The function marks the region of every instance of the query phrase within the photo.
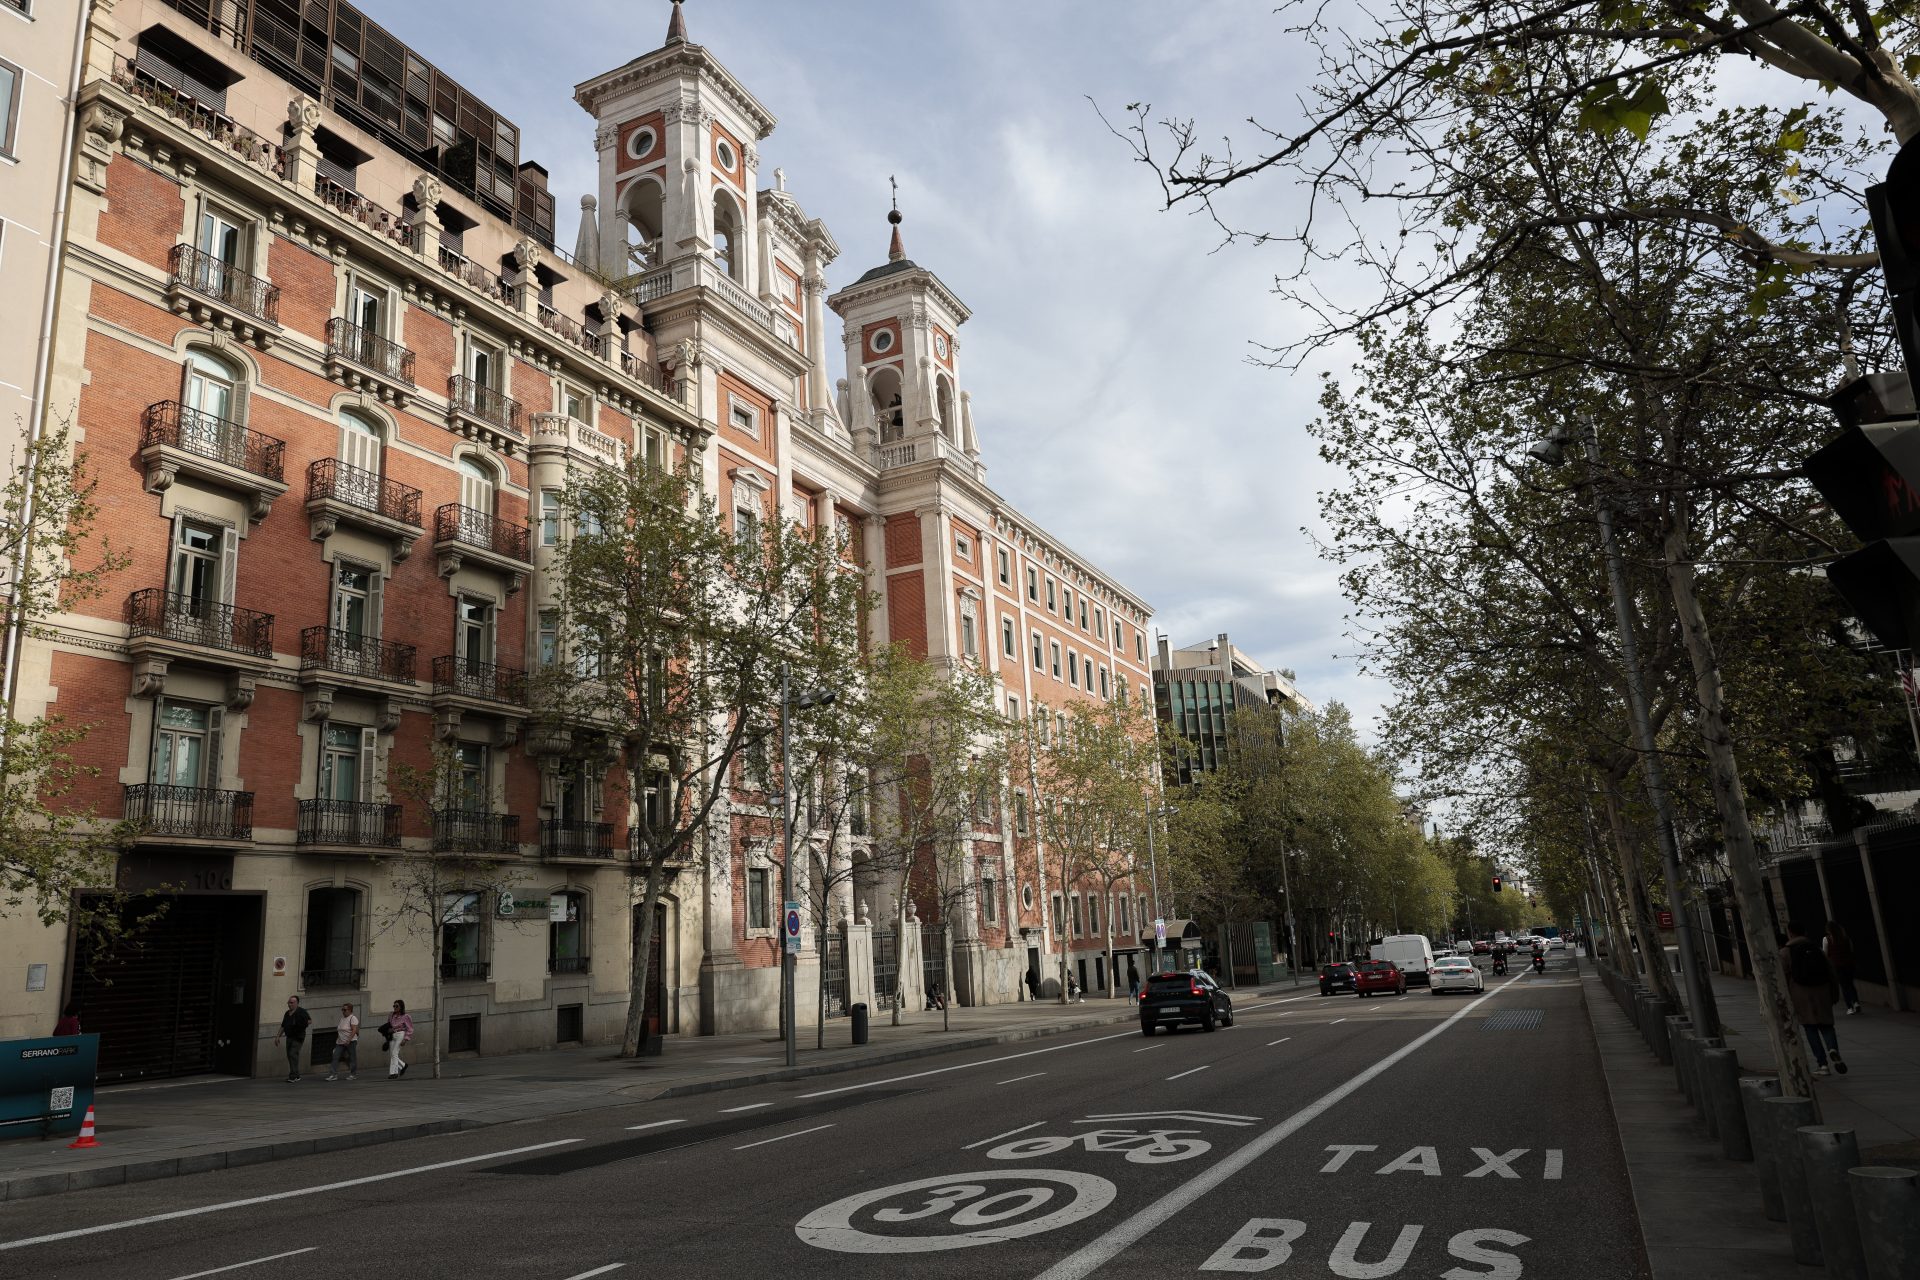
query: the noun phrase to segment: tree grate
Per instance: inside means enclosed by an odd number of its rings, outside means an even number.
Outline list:
[[[1482,1025],[1482,1031],[1514,1031],[1536,1029],[1542,1024],[1544,1010],[1537,1009],[1508,1009],[1497,1012],[1486,1018]]]

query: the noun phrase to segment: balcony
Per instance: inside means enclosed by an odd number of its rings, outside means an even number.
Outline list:
[[[471,661],[462,657],[449,655],[435,658],[433,664],[433,691],[436,697],[449,697],[522,708],[527,704],[526,672],[521,669],[489,663]]]
[[[273,615],[158,588],[146,588],[131,593],[125,608],[130,640],[156,640],[197,650],[213,650],[266,661],[273,656]],[[136,649],[150,646],[130,645]]]
[[[251,518],[256,522],[268,516],[273,502],[288,489],[283,476],[284,442],[224,418],[172,401],[150,404],[144,412],[139,452],[144,468],[146,489],[156,493],[166,490],[182,474],[236,494],[248,502]]]
[[[355,390],[365,390],[396,406],[405,407],[418,389],[414,381],[415,355],[411,350],[372,331],[359,327],[340,317],[333,317],[327,323],[326,371],[329,378]]]
[[[611,861],[616,852],[611,823],[574,820],[542,820],[540,826],[541,855],[543,859],[564,861],[568,860]]]
[[[341,969],[304,969],[299,973],[302,987],[309,990],[324,988],[355,990],[361,989],[364,979],[364,970],[357,968]]]
[[[690,869],[694,864],[694,851],[684,844],[665,860],[664,866],[667,876],[672,877],[680,871]],[[627,858],[644,872],[647,865],[645,859],[647,855],[641,845],[641,832],[637,829],[629,832],[627,844]]]
[[[307,473],[308,492],[306,504],[312,538],[322,541],[344,523],[388,540],[396,562],[406,560],[423,527],[421,491],[338,459],[324,458],[310,463]]]
[[[449,579],[469,558],[508,576],[508,594],[519,591],[531,566],[528,531],[526,527],[505,522],[490,514],[457,503],[440,506],[436,512],[434,546],[439,559],[439,574]]]
[[[563,314],[546,302],[534,295],[532,302],[536,320],[544,328],[569,344],[590,355],[600,358],[603,350],[603,340],[600,336],[589,333],[581,323]],[[530,284],[515,286],[513,301],[516,309],[524,310],[530,292],[539,293]]]
[[[437,853],[502,856],[517,856],[519,852],[519,815],[469,810],[434,810],[432,814],[432,850]]]
[[[322,671],[362,680],[412,685],[415,679],[415,647],[324,626],[313,626],[301,631],[301,672]]]
[[[590,957],[584,956],[560,957],[550,955],[548,967],[549,973],[554,975],[569,974],[584,974],[590,972]]]
[[[296,840],[300,846],[329,846],[378,850],[398,848],[401,841],[401,806],[394,804],[316,799],[299,801]]]
[[[196,322],[234,332],[241,340],[264,349],[270,347],[280,334],[278,319],[280,288],[190,244],[175,244],[169,255],[168,305],[175,313],[187,316]]]
[[[455,375],[449,379],[449,429],[468,438],[480,440],[510,455],[524,440],[520,402],[465,375]]]
[[[254,792],[162,784],[126,785],[123,818],[137,827],[136,841],[183,839],[225,841],[251,841]]]
[[[416,229],[399,215],[323,174],[316,173],[313,184],[314,194],[342,216],[358,223],[374,234],[411,249]]]
[[[442,981],[484,981],[489,977],[490,961],[443,961],[440,967]]]
[[[968,455],[965,450],[937,433],[908,440],[872,445],[870,459],[877,469],[884,471],[938,461],[947,461],[964,473],[981,479],[985,475],[977,458]]]
[[[689,290],[702,290],[706,295],[719,298],[731,310],[784,346],[797,347],[798,336],[791,318],[782,310],[755,298],[712,260],[702,257],[686,257],[623,282],[641,308],[665,305],[666,300]]]

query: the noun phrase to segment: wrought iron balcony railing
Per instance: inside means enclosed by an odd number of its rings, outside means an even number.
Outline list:
[[[472,810],[433,810],[432,817],[432,847],[434,852],[487,853],[517,853],[519,841],[519,815]]]
[[[490,968],[490,961],[444,961],[441,965],[441,976],[443,981],[468,980],[486,981]]]
[[[457,410],[490,425],[517,435],[522,434],[520,403],[510,397],[485,385],[467,375],[454,375],[449,381],[449,399]]]
[[[177,244],[170,252],[169,267],[173,283],[267,323],[277,325],[281,289],[193,245]]]
[[[153,636],[269,659],[273,652],[273,615],[158,588],[146,588],[131,593],[125,608],[130,637]]]
[[[415,679],[415,647],[324,626],[313,626],[301,631],[301,670],[325,670],[363,678],[409,683]]]
[[[542,819],[541,824],[541,849],[543,857],[612,859],[615,849],[612,824],[591,821]]]
[[[334,458],[323,458],[310,463],[308,473],[308,501],[330,499],[416,528],[423,527],[421,490],[383,477],[371,471]]]
[[[315,799],[299,801],[298,807],[297,843],[303,845],[319,844],[384,848],[398,847],[400,843],[401,806],[387,803]]]
[[[444,655],[434,659],[432,670],[434,694],[447,694],[524,706],[527,699],[526,672],[522,669],[496,664],[472,661],[456,655]]]
[[[454,503],[440,506],[436,512],[435,540],[442,543],[456,543],[484,550],[521,562],[529,562],[529,532],[525,527],[507,522],[477,509]]]
[[[351,361],[391,381],[405,384],[410,387],[414,385],[415,352],[374,332],[355,325],[343,318],[335,317],[328,320],[327,331],[328,355]]]
[[[550,955],[548,969],[551,974],[583,974],[590,972],[590,957],[584,956],[560,957]]]
[[[364,970],[359,968],[338,969],[302,969],[300,976],[302,986],[309,989],[327,988],[358,989],[363,985]]]
[[[126,786],[123,819],[138,826],[140,835],[233,840],[251,840],[254,792],[165,784],[133,784]]]
[[[227,419],[168,400],[150,405],[144,412],[141,447],[168,446],[277,483],[283,482],[284,442]]]

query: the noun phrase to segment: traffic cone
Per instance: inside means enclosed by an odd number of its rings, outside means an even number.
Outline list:
[[[92,1149],[100,1146],[95,1137],[95,1118],[94,1107],[90,1104],[87,1109],[78,1139],[69,1145],[68,1149]]]

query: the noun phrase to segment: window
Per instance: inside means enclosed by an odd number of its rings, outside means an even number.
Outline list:
[[[486,744],[461,741],[455,745],[452,776],[448,779],[451,790],[449,808],[458,812],[488,812],[490,808],[490,769],[489,748]]]
[[[346,295],[347,303],[346,320],[366,335],[376,337],[387,337],[388,291],[384,286],[358,276],[350,276]],[[374,364],[372,360],[364,358],[372,352],[363,350],[353,352],[353,357],[364,364]]]
[[[983,875],[980,881],[980,894],[983,918],[989,924],[998,923],[997,889],[997,881],[990,875]]]
[[[1147,898],[1143,896],[1136,899],[1137,914],[1142,932],[1145,931],[1149,918],[1149,910]]]
[[[1034,670],[1039,671],[1044,670],[1043,642],[1040,633],[1036,631],[1031,633],[1032,661]]]
[[[371,781],[371,743],[365,741],[373,732],[357,726],[329,724],[325,728],[320,764],[319,799],[338,802],[353,802],[363,798]]]
[[[1039,597],[1038,579],[1037,570],[1029,565],[1026,572],[1027,596],[1030,601],[1038,601]]]
[[[306,931],[301,981],[303,986],[356,986],[357,931],[360,893],[354,888],[314,888],[308,892]]]
[[[736,486],[734,495],[733,524],[736,541],[743,547],[757,546],[761,538],[760,528],[762,514],[757,494],[745,486]]]
[[[598,537],[604,532],[599,512],[583,508],[575,512],[575,536],[590,538]]]
[[[1076,894],[1071,897],[1072,924],[1074,936],[1084,936],[1085,930],[1081,896]]]
[[[1094,610],[1094,632],[1104,636],[1106,632],[1106,626],[1104,609],[1096,606]]]
[[[1033,909],[1035,897],[1033,887],[1030,883],[1021,886],[1021,901],[1025,910],[1029,911]]]
[[[203,204],[197,227],[196,247],[209,258],[226,265],[243,268],[248,265],[245,256],[244,221],[237,215],[208,204]],[[210,278],[207,283],[225,283],[215,278]]]
[[[1130,907],[1130,899],[1123,895],[1116,897],[1115,907],[1118,913],[1118,931],[1124,935],[1130,934],[1132,930]]]
[[[735,429],[755,439],[760,437],[759,418],[755,408],[730,398],[729,424]]]
[[[559,539],[561,496],[558,490],[546,489],[540,493],[540,546],[553,547],[558,545]]]
[[[357,645],[379,634],[380,579],[378,574],[368,567],[340,559],[335,565],[335,575],[332,626],[348,644]]]
[[[1074,612],[1074,592],[1072,587],[1062,587],[1062,615],[1071,623]]]
[[[1025,836],[1029,834],[1029,821],[1027,795],[1025,791],[1016,789],[1013,794],[1015,828],[1018,835]]]
[[[1067,656],[1068,683],[1077,686],[1079,682],[1078,669],[1078,657],[1076,652],[1068,649]]]
[[[1090,659],[1083,663],[1083,685],[1087,692],[1092,693],[1095,689],[1095,671],[1093,663]]]
[[[1136,659],[1140,661],[1145,661],[1144,633],[1136,629],[1135,636]]]
[[[1002,547],[997,550],[998,581],[1004,585],[1011,585],[1011,569],[1010,554],[1007,548]]]
[[[19,101],[22,77],[20,69],[12,63],[0,59],[0,153],[12,157],[15,153],[15,137],[19,108]]]
[[[546,609],[539,611],[536,653],[536,661],[540,667],[551,667],[559,661],[559,619],[557,610]]]
[[[494,391],[501,391],[504,368],[501,354],[498,349],[477,339],[470,338],[468,342],[467,363],[467,375],[481,388]]]
[[[656,427],[645,427],[643,434],[644,463],[650,469],[664,471],[668,466],[668,444],[666,432]]]
[[[220,769],[220,725],[223,709],[163,700],[157,707],[150,779],[153,784],[174,787],[198,788],[217,786]]]
[[[568,419],[585,424],[589,422],[589,399],[584,391],[569,385],[562,385],[559,396],[562,411]]]
[[[954,552],[958,558],[971,560],[972,555],[972,544],[969,538],[962,535],[956,535],[954,539]]]
[[[461,504],[490,517],[495,513],[496,474],[491,467],[481,460],[470,455],[462,455],[457,466],[461,484]]]
[[[177,521],[169,588],[175,598],[170,601],[170,611],[197,618],[207,618],[212,605],[229,602],[230,582],[226,564],[229,554],[227,546],[232,530],[183,519]]]
[[[1056,730],[1061,740],[1065,741],[1068,735],[1069,721],[1066,712],[1055,712],[1055,719]]]
[[[1057,933],[1064,935],[1065,931],[1065,920],[1062,896],[1058,893],[1054,893],[1051,897],[1051,922],[1053,930]]]
[[[191,431],[195,439],[191,442],[183,438],[182,447],[217,457],[223,456],[222,446],[232,447],[226,436],[228,423],[237,419],[240,412],[240,376],[237,368],[228,361],[198,348],[189,351],[186,368],[185,407],[213,421],[198,421],[182,424],[183,437]]]
[[[869,833],[865,792],[866,780],[864,775],[856,771],[846,774],[846,808],[848,816],[849,835],[865,838]]]
[[[960,619],[961,650],[964,657],[970,659],[978,659],[978,640],[976,632],[977,624],[971,601],[963,601]]]
[[[441,965],[443,978],[484,976],[481,968],[482,926],[481,895],[476,892],[454,892],[443,896]]]
[[[770,896],[771,892],[772,870],[766,867],[749,868],[747,875],[747,928],[755,930],[770,930],[773,926]]]
[[[713,257],[723,273],[737,283],[744,283],[746,253],[740,242],[740,218],[734,201],[723,192],[716,192],[713,202]]]
[[[562,891],[552,895],[549,900],[549,971],[553,973],[575,973],[587,971],[588,943],[589,938],[585,894],[573,891]]]
[[[382,473],[383,436],[378,424],[364,415],[351,410],[343,410],[341,416],[338,454],[341,461],[376,476]]]
[[[1056,581],[1049,577],[1046,582],[1046,608],[1050,611],[1055,611],[1057,607]]]
[[[1086,900],[1089,932],[1098,936],[1101,930],[1100,917],[1100,897],[1089,895]]]
[[[1079,599],[1079,625],[1082,630],[1087,630],[1089,623],[1088,602],[1083,593]]]
[[[1125,674],[1116,675],[1117,697],[1122,706],[1127,705],[1128,695],[1128,686]]]
[[[643,160],[651,154],[657,141],[657,133],[650,127],[641,127],[630,134],[625,145],[628,157],[635,160]]]
[[[1009,721],[1016,722],[1020,720],[1020,701],[1018,695],[1009,695],[1007,701],[1007,712]]]
[[[982,785],[975,792],[972,805],[974,826],[982,828],[991,827],[995,821],[995,800],[991,786]]]
[[[1116,618],[1113,623],[1113,644],[1116,649],[1121,649],[1123,642],[1122,623]]]
[[[1099,667],[1099,694],[1102,699],[1107,699],[1111,696],[1110,691],[1109,670],[1104,664]]]
[[[1062,677],[1062,656],[1060,644],[1056,641],[1050,641],[1049,646],[1051,674],[1056,680]]]
[[[1002,618],[1002,635],[1004,656],[1008,658],[1017,658],[1017,640],[1014,621],[1010,615]]]
[[[479,668],[492,662],[493,656],[494,607],[490,602],[462,595],[457,602],[456,639],[456,657],[465,678],[478,678]]]

